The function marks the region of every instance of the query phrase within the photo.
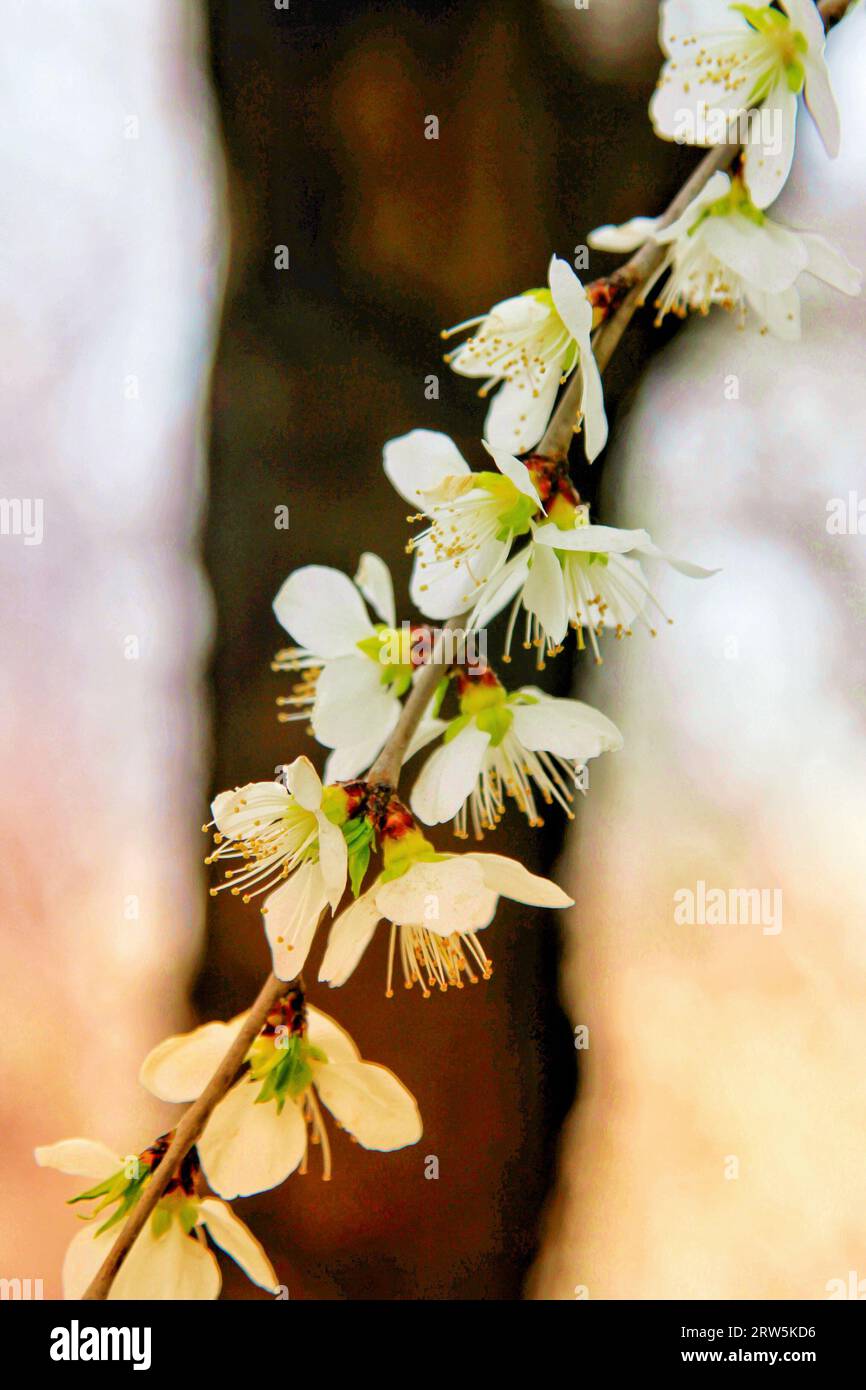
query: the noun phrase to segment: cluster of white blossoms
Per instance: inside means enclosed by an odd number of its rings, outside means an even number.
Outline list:
[[[328,914],[317,979],[333,989],[347,983],[384,923],[385,993],[399,980],[425,997],[487,979],[493,969],[486,938],[502,898],[527,907],[564,909],[573,901],[559,886],[502,854],[437,847],[422,828],[450,824],[458,840],[495,831],[511,804],[535,827],[549,808],[570,818],[591,760],[623,748],[622,734],[607,716],[577,699],[551,697],[533,683],[509,690],[477,644],[451,654],[443,641],[457,631],[474,638],[504,614],[502,660],[510,663],[515,634],[541,671],[569,636],[601,662],[601,640],[667,621],[644,573],[644,563],[662,561],[691,579],[715,572],[665,554],[645,531],[598,524],[575,488],[561,442],[563,429],[580,433],[589,464],[606,444],[608,425],[592,334],[623,297],[623,276],[584,286],[566,262],[553,256],[546,286],[507,298],[442,335],[466,334],[446,359],[456,374],[481,381],[480,396],[491,397],[482,440],[490,464],[474,471],[445,433],[417,428],[384,445],[384,473],[411,509],[412,601],[425,621],[397,625],[394,585],[384,560],[365,552],[354,577],[322,565],[306,565],[287,576],[273,609],[292,642],[275,655],[274,671],[294,673],[296,684],[279,698],[282,721],[302,720],[327,753],[323,781],[308,757],[297,757],[273,778],[221,792],[212,803],[210,864],[223,874],[212,890],[259,903],[280,996],[162,1194],[151,1188],[147,1219],[111,1286],[111,1298],[216,1298],[221,1274],[209,1242],[226,1252],[265,1290],[278,1288],[277,1276],[259,1243],[226,1203],[275,1187],[307,1166],[310,1146],[319,1148],[323,1178],[332,1175],[331,1146],[323,1109],[365,1149],[387,1152],[418,1143],[423,1129],[416,1099],[387,1067],[364,1060],[342,1026],[308,1002],[303,972]],[[661,41],[666,60],[649,112],[660,135],[697,144],[734,141],[745,146],[733,175],[717,172],[676,220],[640,218],[590,234],[593,247],[628,253],[650,240],[661,248],[659,314],[737,308],[784,338],[800,334],[799,279],[806,272],[850,295],[860,292],[860,273],[820,235],[786,228],[766,214],[790,168],[799,95],[802,91],[831,155],[839,148],[839,124],[825,63],[823,25],[812,0],[783,0],[782,7],[730,4],[725,0],[662,0]],[[67,1140],[36,1150],[37,1162],[92,1181],[73,1201],[92,1203],[91,1218],[70,1244],[62,1274],[67,1298],[81,1297],[169,1150],[171,1132],[129,1160],[88,1139]],[[144,1060],[140,1080],[162,1102],[181,1105],[201,1097],[233,1046],[239,1051],[263,1014],[242,1014],[161,1041]],[[395,767],[425,752],[407,803],[397,796]]]

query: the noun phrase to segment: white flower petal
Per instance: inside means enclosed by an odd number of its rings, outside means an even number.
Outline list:
[[[794,29],[803,33],[809,46],[810,55],[823,52],[826,37],[822,19],[815,0],[781,0],[782,7],[787,13]]]
[[[537,703],[529,705],[514,704],[510,707],[514,713],[514,732],[525,748],[533,752],[543,750],[580,763],[606,752],[621,749],[623,742],[622,735],[614,723],[599,711],[582,702],[571,699],[549,697],[539,690],[529,687],[522,692],[533,697]]]
[[[347,575],[330,567],[310,565],[293,572],[284,582],[272,604],[278,620],[298,645],[326,660],[353,651],[357,642],[370,635],[374,630],[360,593]]]
[[[807,252],[799,235],[767,219],[760,225],[741,215],[710,216],[702,225],[702,234],[705,244],[714,256],[743,280],[769,293],[778,293],[790,287],[807,264]]]
[[[244,1011],[229,1022],[212,1022],[180,1035],[169,1037],[152,1049],[141,1066],[139,1080],[152,1094],[165,1101],[175,1103],[187,1102],[197,1098],[210,1080],[240,1030],[247,1016]]]
[[[395,627],[396,615],[393,584],[388,566],[379,556],[371,552],[365,552],[361,555],[354,581],[379,618],[390,628]]]
[[[430,541],[422,542],[416,549],[416,558],[410,589],[411,599],[425,616],[435,619],[445,619],[463,614],[475,604],[488,577],[501,567],[502,557],[507,551],[507,544],[491,538],[471,556],[469,563],[463,562],[457,565],[450,559],[436,559]]]
[[[157,1238],[153,1235],[149,1222],[141,1233],[113,1283],[109,1299],[121,1301],[209,1301],[218,1298],[222,1282],[218,1264],[212,1253],[193,1236],[186,1235],[178,1221],[173,1219],[167,1231]],[[111,1231],[111,1235],[116,1239],[117,1231]]]
[[[331,1016],[311,1005],[307,1005],[308,1028],[307,1035],[310,1043],[323,1051],[330,1062],[348,1062],[360,1060],[360,1053],[349,1033]]]
[[[85,1177],[99,1182],[124,1168],[124,1159],[101,1142],[82,1138],[73,1138],[35,1148],[34,1153],[37,1166],[52,1168],[68,1175]]]
[[[285,782],[290,793],[301,807],[311,812],[318,812],[322,801],[323,787],[312,761],[301,755],[285,768]]]
[[[584,446],[588,461],[592,463],[607,443],[608,427],[605,409],[601,375],[589,339],[581,344],[579,370],[581,374],[582,391],[581,396],[581,408],[583,415]]]
[[[413,787],[410,803],[412,813],[426,825],[436,825],[450,821],[455,817],[477,782],[491,735],[480,730],[473,720],[462,729],[450,742],[444,743],[428,758]]]
[[[319,866],[332,912],[336,910],[345,889],[348,871],[348,851],[346,841],[341,828],[333,823],[322,813],[318,817],[319,831]]]
[[[330,661],[319,676],[311,720],[314,733],[319,742],[334,748],[350,747],[377,737],[383,744],[399,713],[399,703],[389,687],[381,683],[386,667],[359,652]]]
[[[271,948],[273,969],[278,978],[287,981],[294,979],[303,968],[322,913],[328,903],[328,895],[319,865],[307,862],[294,872],[282,886],[268,896],[263,914],[265,929]]]
[[[214,1198],[204,1198],[200,1204],[200,1220],[204,1224],[211,1239],[232,1258],[254,1283],[273,1293],[278,1287],[277,1276],[262,1246],[249,1229],[224,1202]]]
[[[563,640],[568,630],[568,617],[562,569],[556,556],[550,548],[537,546],[533,548],[532,561],[523,591],[522,600],[526,609],[537,618],[550,642],[557,644]]]
[[[730,192],[732,182],[728,174],[718,170],[708,181],[701,192],[697,195],[678,218],[666,226],[658,228],[654,240],[663,245],[677,241],[686,236],[695,225],[703,210],[724,197]]]
[[[552,881],[531,873],[517,861],[501,855],[482,853],[474,853],[463,857],[473,859],[481,869],[487,887],[493,892],[528,905],[558,908],[572,906],[574,902]]]
[[[382,1151],[392,1151],[417,1142],[421,1136],[423,1127],[417,1104],[411,1093],[388,1068],[381,1065],[359,1061],[314,1064],[314,1084],[320,1098],[341,1126],[351,1134],[364,1148]]]
[[[417,429],[386,443],[383,453],[383,462],[385,473],[400,495],[417,510],[425,511],[429,501],[423,494],[440,485],[446,477],[464,475],[471,471],[453,441],[442,432]]]
[[[588,233],[587,242],[594,249],[618,253],[630,252],[636,249],[654,236],[659,224],[660,218],[635,217],[619,225],[605,224]]]
[[[799,340],[801,335],[800,302],[799,292],[794,286],[780,294],[772,295],[752,287],[746,287],[747,299],[761,321],[780,339],[791,341]]]
[[[377,907],[383,916],[396,924],[422,926],[440,935],[449,935],[454,932],[476,930],[488,924],[495,910],[495,893],[489,891],[479,867],[468,855],[457,855],[438,862],[415,862],[402,877],[384,884],[377,884],[373,890]]]
[[[778,197],[788,177],[793,157],[796,136],[797,96],[789,89],[784,71],[771,90],[761,108],[767,119],[762,119],[749,126],[749,132],[772,132],[768,141],[750,139],[744,148],[743,172],[752,200],[758,208],[766,208]]]
[[[834,157],[838,156],[841,140],[841,132],[839,112],[830,81],[827,65],[823,55],[814,56],[811,52],[805,56],[806,78],[804,96],[828,155]],[[807,0],[802,1],[817,15],[816,7]]]
[[[367,771],[378,755],[391,731],[396,724],[400,711],[400,703],[395,700],[389,725],[382,736],[378,731],[372,739],[368,738],[360,742],[335,749],[330,753],[326,761],[324,771],[324,781],[329,784],[354,780]]]
[[[696,36],[704,37],[727,33],[746,27],[745,18],[731,9],[730,0],[662,0],[659,12],[659,43],[666,54],[682,52],[688,53],[692,39]]]
[[[541,302],[532,293],[512,297],[497,304],[466,341],[451,354],[449,364],[456,373],[471,378],[488,379],[493,374],[484,346],[496,339],[504,339],[511,335],[523,336],[532,331],[541,332],[551,313],[549,307]]]
[[[236,1084],[216,1106],[197,1145],[204,1173],[211,1188],[226,1200],[274,1188],[282,1183],[300,1164],[305,1154],[307,1141],[306,1126],[299,1106],[289,1099],[280,1114],[275,1102],[255,1103],[263,1083],[244,1079]]]
[[[551,523],[536,528],[533,539],[540,545],[559,550],[600,553],[624,553],[651,543],[648,533],[643,529],[625,529],[593,524],[577,526],[569,530],[564,530]]]
[[[283,816],[290,805],[289,791],[280,782],[272,781],[251,783],[236,789],[220,793],[212,803],[211,811],[218,830],[226,838],[243,839],[254,833],[262,827]]]
[[[440,737],[448,726],[447,721],[424,714],[413,736],[408,745],[403,760],[404,764],[418,752]]]
[[[488,443],[512,455],[526,453],[539,442],[548,423],[560,383],[560,372],[554,365],[541,372],[539,368],[537,376],[504,381],[493,396],[485,421],[484,436]]]
[[[382,916],[372,890],[363,894],[337,917],[331,925],[326,948],[319,972],[319,980],[335,987],[343,984],[353,972],[369,943]]]
[[[554,255],[550,259],[548,271],[549,284],[555,308],[565,326],[573,338],[579,340],[586,337],[592,329],[593,312],[582,283],[567,261]]]
[[[801,241],[805,244],[808,255],[807,269],[810,274],[848,295],[857,296],[862,290],[862,272],[849,261],[842,251],[835,247],[823,236],[813,233],[799,233]]]
[[[477,599],[471,618],[471,626],[476,629],[481,629],[494,619],[521,590],[529,573],[529,558],[532,553],[532,546],[527,546],[507,562],[481,592]]]
[[[509,479],[522,494],[541,506],[541,500],[536,487],[526,466],[506,450],[494,446],[485,439],[484,446],[496,464],[500,472]]]

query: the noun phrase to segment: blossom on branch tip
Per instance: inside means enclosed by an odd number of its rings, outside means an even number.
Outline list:
[[[763,209],[776,199],[789,174],[795,143],[798,94],[802,91],[829,156],[837,156],[840,142],[839,118],[824,54],[825,34],[822,19],[813,0],[781,0],[782,10],[769,5],[730,4],[728,0],[661,0],[659,43],[666,57],[650,107],[650,116],[658,136],[694,145],[744,144],[745,178],[755,204]]]
[[[800,296],[795,282],[804,271],[849,295],[859,295],[863,277],[844,255],[818,234],[791,230],[774,221],[754,205],[741,178],[717,172],[677,220],[665,228],[660,219],[636,218],[618,227],[603,226],[589,234],[589,243],[599,249],[628,252],[652,238],[668,251],[644,293],[669,270],[669,276],[656,301],[659,323],[668,311],[683,316],[691,309],[706,314],[714,303],[739,312],[743,321],[750,307],[761,323],[782,339],[797,339],[800,335]]]
[[[485,380],[479,392],[483,398],[495,390],[485,423],[485,437],[492,446],[516,454],[525,453],[540,441],[550,418],[558,389],[576,369],[582,376],[580,411],[587,457],[591,462],[604,446],[608,434],[601,380],[590,342],[594,310],[579,279],[565,260],[552,256],[548,274],[549,288],[535,289],[500,302],[485,315],[474,318],[443,332],[444,339],[470,328],[473,334],[444,359],[457,374]]]
[[[195,1148],[191,1150],[162,1195],[113,1281],[107,1297],[111,1300],[209,1300],[218,1298],[221,1286],[220,1266],[208,1246],[206,1236],[232,1258],[256,1284],[272,1293],[278,1289],[277,1277],[261,1245],[225,1202],[198,1194],[200,1166]],[[70,1201],[95,1201],[93,1213],[84,1219],[90,1224],[74,1236],[65,1255],[62,1278],[65,1299],[80,1299],[114,1245],[122,1220],[134,1207],[167,1149],[172,1135],[167,1134],[138,1157],[123,1158],[98,1141],[76,1138],[35,1149],[37,1164],[93,1180],[94,1185]],[[98,1216],[112,1206],[117,1209],[100,1225]]]
[[[338,1124],[368,1150],[391,1151],[418,1142],[423,1128],[413,1095],[386,1067],[363,1060],[351,1037],[334,1019],[307,1004],[300,989],[288,990],[248,1052],[242,1076],[216,1106],[197,1144],[204,1174],[212,1189],[228,1199],[274,1188],[299,1169],[305,1173],[309,1143],[321,1146],[324,1179],[331,1176],[330,1145],[319,1102],[329,1110]],[[179,1103],[194,1100],[206,1086],[247,1016],[242,1014],[227,1023],[211,1023],[161,1042],[144,1060],[139,1078],[148,1090],[163,1100]]]
[[[615,725],[600,712],[577,700],[552,698],[536,687],[524,687],[510,696],[489,668],[458,672],[455,678],[460,698],[460,715],[451,721],[438,720],[444,743],[431,754],[414,784],[410,803],[412,813],[428,826],[455,820],[455,834],[465,839],[469,817],[476,840],[482,839],[484,830],[493,830],[505,812],[505,796],[511,796],[533,827],[544,824],[536,803],[557,804],[573,819],[571,807],[588,759],[622,748],[622,737]]]
[[[225,881],[209,891],[213,895],[226,888],[246,902],[262,893],[269,893],[263,909],[266,930],[284,979],[293,979],[302,968],[321,915],[329,904],[335,911],[345,888],[348,872],[348,850],[344,828],[349,820],[350,798],[341,787],[324,787],[310,761],[302,756],[282,770],[281,781],[251,783],[235,790],[221,793],[212,803],[215,848],[204,862],[233,865],[225,870]]]
[[[528,905],[563,908],[574,902],[556,884],[525,869],[518,861],[498,855],[480,853],[440,854],[418,829],[408,811],[395,801],[382,836],[384,868],[372,886],[333,921],[318,979],[333,986],[343,985],[353,972],[382,919],[390,924],[386,994],[392,996],[395,956],[399,958],[406,989],[418,983],[425,998],[433,991],[489,978],[493,967],[477,934],[492,921],[500,895]]]

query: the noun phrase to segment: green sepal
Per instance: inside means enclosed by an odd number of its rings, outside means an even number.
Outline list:
[[[161,1204],[153,1211],[151,1218],[151,1230],[155,1239],[158,1239],[167,1232],[171,1225],[172,1215],[170,1210]]]
[[[440,681],[436,687],[430,709],[431,717],[436,718],[438,716],[447,693],[450,681],[450,676],[445,675]]]

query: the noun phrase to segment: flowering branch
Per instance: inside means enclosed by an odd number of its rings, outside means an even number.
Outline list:
[[[651,238],[626,262],[609,277],[605,287],[617,307],[597,330],[593,338],[593,352],[600,372],[604,371],[635,312],[643,303],[644,288],[664,260],[666,248]],[[580,417],[582,384],[580,374],[576,373],[571,378],[560,399],[537,449],[537,453],[555,462],[566,459]],[[703,189],[714,174],[728,169],[741,150],[740,144],[724,144],[711,147],[671,202],[660,220],[659,231],[675,222]],[[852,0],[821,0],[817,7],[828,33],[844,16]]]
[[[572,901],[557,888],[499,855],[439,855],[418,829],[407,809],[389,796],[397,786],[404,759],[439,686],[453,664],[442,660],[443,637],[468,620],[470,628],[485,621],[476,610],[447,621],[426,661],[416,668],[399,655],[385,662],[383,645],[395,635],[392,584],[381,561],[367,555],[355,583],[384,620],[374,629],[349,579],[312,565],[288,579],[274,607],[287,630],[303,629],[310,645],[289,649],[278,669],[302,669],[315,674],[286,702],[305,718],[318,672],[314,607],[333,602],[360,627],[344,659],[363,664],[371,657],[384,665],[372,680],[380,711],[393,722],[394,704],[409,693],[363,784],[345,775],[324,789],[310,763],[300,758],[276,784],[258,783],[220,796],[214,804],[217,849],[210,860],[243,860],[243,867],[226,870],[226,885],[246,900],[270,888],[265,925],[275,956],[292,963],[286,974],[298,976],[315,928],[328,903],[335,914],[349,871],[356,901],[334,926],[319,978],[335,986],[348,977],[379,919],[392,921],[388,992],[398,926],[405,983],[418,979],[427,993],[416,959],[422,957],[430,988],[488,976],[491,965],[473,932],[487,925],[499,894],[534,905],[566,906]],[[556,654],[570,620],[583,647],[583,624],[595,649],[596,628],[586,620],[583,605],[599,607],[599,626],[627,632],[629,619],[604,614],[618,598],[606,599],[601,577],[583,594],[584,568],[599,560],[598,571],[624,569],[623,555],[632,551],[665,559],[644,531],[623,532],[593,525],[567,477],[566,460],[577,422],[583,420],[589,460],[600,451],[608,434],[599,378],[669,254],[665,234],[702,194],[709,206],[687,225],[689,237],[703,226],[704,214],[740,212],[750,226],[764,226],[767,199],[755,205],[744,186],[719,197],[710,185],[714,177],[730,186],[722,172],[739,156],[741,144],[719,143],[709,150],[659,220],[634,219],[643,226],[642,242],[622,267],[584,292],[568,266],[554,257],[549,271],[550,287],[500,306],[513,320],[486,333],[483,320],[469,320],[444,336],[481,322],[481,331],[448,359],[459,373],[492,377],[479,393],[485,397],[491,385],[527,374],[536,384],[531,399],[550,409],[564,369],[568,382],[542,434],[542,423],[524,403],[508,423],[509,450],[486,440],[498,472],[473,475],[450,441],[421,430],[386,447],[385,470],[403,496],[431,510],[430,553],[420,568],[440,566],[451,580],[464,562],[455,516],[462,505],[469,509],[468,535],[482,530],[488,550],[505,548],[497,582],[522,575],[504,563],[511,541],[532,531],[529,546],[515,558],[524,567],[523,588],[549,586],[541,621],[519,584],[506,592],[517,596],[509,626],[508,645],[521,601],[528,611],[525,644]],[[361,1066],[386,1118],[366,1131],[365,1146],[385,1150],[416,1141],[422,1131],[413,1099],[389,1072],[361,1061],[351,1041],[323,1014],[327,1045],[338,1044],[343,1059],[332,1066],[326,1050],[305,1039],[306,1021],[285,999],[296,985],[271,973],[205,1087],[163,1097],[183,1102],[196,1095],[144,1182],[135,1179],[132,1208],[105,1260],[82,1296],[87,1300],[106,1300],[117,1275],[152,1216],[159,1240],[172,1218],[159,1207],[196,1144],[201,1158],[209,1136],[204,1132],[218,1105],[233,1092],[245,1062],[251,1066],[240,1101],[279,1100],[274,1112],[279,1117],[288,1101],[303,1099],[313,1117],[314,1135],[322,1132],[312,1088],[313,1067],[324,1067],[325,1104],[337,1115],[340,1064],[349,1078]],[[467,734],[499,756],[481,821],[498,819],[499,782],[523,776],[519,792],[532,823],[539,824],[526,776],[529,771],[546,795],[568,808],[568,788],[557,792],[557,766],[540,737],[533,707],[543,723],[551,717],[542,691],[522,691],[509,698],[492,672],[477,666],[466,680],[460,716],[450,726],[452,756],[463,757],[458,740]],[[788,32],[786,16],[768,6],[768,14],[748,26],[751,42],[765,43],[762,27],[769,26],[771,61],[786,72],[786,99],[795,100],[807,77],[800,58],[811,51],[799,29]],[[789,233],[787,243],[799,257],[794,273],[806,265],[845,292],[854,293],[855,273],[820,237],[807,242]],[[466,929],[436,934],[404,906],[411,894],[429,896],[435,887],[466,914]],[[618,731],[595,712],[580,708],[567,717],[582,720],[586,751],[563,764],[571,772],[584,758],[618,745]],[[295,1050],[281,1058],[265,1036],[273,1010],[282,1008],[292,1023]],[[358,896],[377,829],[383,835],[385,871],[361,901]],[[414,453],[419,449],[434,450],[431,471],[443,475],[438,489],[416,481]],[[379,788],[385,788],[390,829],[353,816],[358,807],[380,801]],[[199,1211],[225,1231],[226,1215],[207,1197],[191,1210],[180,1209],[181,1221],[200,1221]],[[822,0],[817,8],[826,30],[843,18],[851,0]],[[515,716],[522,716],[532,740],[529,753],[516,741],[517,756],[508,752]],[[147,1060],[151,1071],[186,1046],[183,1039],[168,1039]],[[263,1189],[242,1178],[226,1178],[228,1198]],[[306,1150],[305,1110],[286,1112],[301,1133],[295,1165]],[[116,1176],[81,1196],[120,1198]],[[799,312],[795,291],[788,285],[789,297],[779,308],[784,326]],[[552,604],[569,566],[572,614],[564,601]],[[260,1261],[254,1281],[267,1288],[274,1272]],[[61,1167],[70,1160],[63,1144],[58,1155],[43,1151],[45,1161]],[[697,578],[709,573],[685,562],[671,561],[680,570]],[[823,57],[811,53],[812,80],[821,81]],[[593,308],[604,316],[589,345]],[[515,307],[530,316],[529,328],[515,324]],[[339,752],[338,742],[316,729],[318,739]],[[471,602],[464,592],[444,613]],[[448,818],[437,810],[425,823],[438,824]],[[550,343],[538,325],[555,324]],[[211,1188],[224,1192],[210,1171]]]

